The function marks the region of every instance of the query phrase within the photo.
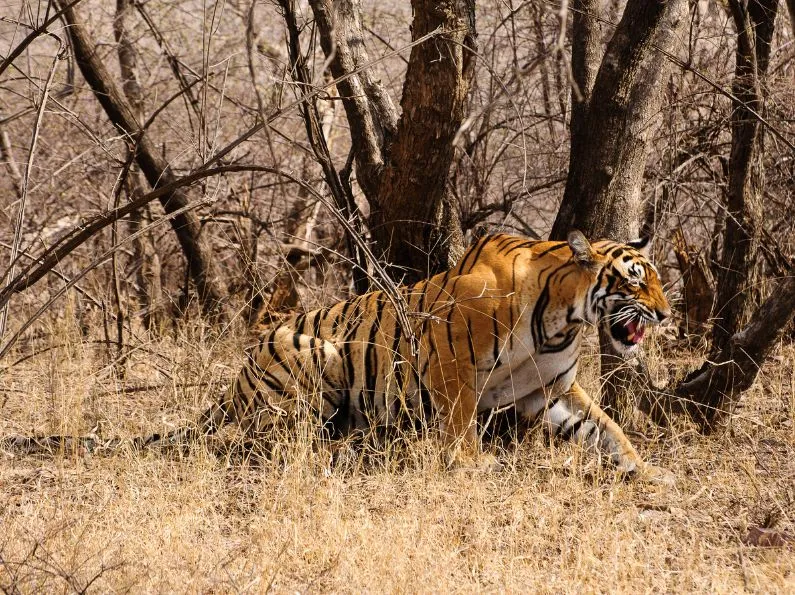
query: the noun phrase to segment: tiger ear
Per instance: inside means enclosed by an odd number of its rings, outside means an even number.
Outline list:
[[[641,253],[641,255],[647,258],[650,256],[650,252],[651,244],[649,235],[644,235],[637,239],[629,241],[627,245]]]
[[[567,240],[568,244],[572,251],[574,260],[582,267],[592,269],[598,266],[598,258],[597,254],[593,249],[590,243],[582,233],[578,230],[573,230],[568,233]]]

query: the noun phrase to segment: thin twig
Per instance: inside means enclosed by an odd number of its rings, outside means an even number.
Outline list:
[[[13,278],[20,246],[30,178],[38,139],[49,92],[57,67],[58,62],[62,59],[63,43],[61,43],[61,47],[53,60],[43,89],[39,108],[33,130],[30,145],[22,186],[22,195],[20,199],[15,226],[13,239],[9,261],[9,270],[3,275],[3,279]],[[6,303],[0,313],[0,339],[4,336],[6,327],[9,303]]]

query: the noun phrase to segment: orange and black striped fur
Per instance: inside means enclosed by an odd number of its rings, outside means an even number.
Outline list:
[[[279,418],[309,411],[335,436],[396,424],[400,419],[428,415],[431,411],[441,419],[441,434],[455,463],[493,464],[493,456],[480,455],[475,424],[478,412],[511,404],[529,421],[540,419],[553,434],[604,450],[622,472],[648,470],[620,428],[599,407],[575,381],[584,327],[602,323],[620,351],[631,352],[642,339],[646,323],[658,323],[671,314],[656,270],[643,251],[644,242],[626,245],[608,241],[588,242],[580,232],[572,232],[567,242],[530,241],[522,237],[502,234],[482,238],[467,251],[455,268],[400,290],[420,348],[415,356],[395,314],[395,308],[382,292],[374,292],[290,318],[265,332],[256,346],[249,350],[242,371],[224,397],[202,416],[196,432],[208,433],[227,421],[237,423],[252,439],[269,430]]]

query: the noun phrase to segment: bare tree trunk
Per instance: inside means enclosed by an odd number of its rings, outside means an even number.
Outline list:
[[[759,250],[762,233],[763,146],[764,129],[753,113],[760,114],[763,109],[763,92],[762,87],[767,70],[778,0],[750,0],[746,5],[738,0],[730,0],[729,7],[737,32],[736,68],[733,86],[732,119],[732,143],[730,156],[726,222],[717,287],[716,311],[713,329],[713,347],[716,352],[726,349],[731,338],[748,318],[753,303],[750,292],[758,283]]]
[[[640,191],[648,152],[647,148],[650,125],[659,109],[669,65],[662,51],[670,52],[674,50],[687,19],[687,0],[629,0],[595,75],[599,36],[594,17],[598,3],[594,0],[576,2],[572,36],[572,70],[575,86],[572,91],[571,147],[568,178],[563,200],[550,235],[551,239],[565,239],[570,229],[579,229],[594,238],[604,237],[625,241],[637,233],[642,211]],[[602,372],[607,379],[602,405],[615,416],[619,403],[632,403],[628,387],[640,377],[619,354],[615,353],[608,338],[601,336]]]
[[[669,52],[674,50],[687,15],[687,0],[629,0],[621,20],[609,43],[588,97],[589,76],[594,58],[594,32],[587,33],[586,38],[576,40],[572,66],[577,84],[584,88],[583,99],[573,116],[569,171],[564,197],[549,237],[564,240],[569,230],[576,228],[592,236],[626,240],[636,232],[641,213],[640,191],[647,153],[648,131],[661,102],[664,81],[669,69],[667,60],[659,49]]]
[[[570,127],[572,139],[584,137],[588,126],[588,113],[592,92],[600,62],[601,48],[601,36],[598,21],[600,5],[600,0],[573,0],[572,5],[572,25],[571,38],[572,46],[571,66],[573,83],[571,92],[572,104],[572,111]]]
[[[134,285],[139,304],[144,310],[144,325],[150,329],[158,327],[162,319],[162,291],[160,258],[155,248],[152,232],[141,235],[133,240],[133,266],[136,272]],[[132,0],[117,0],[114,22],[114,35],[118,45],[117,51],[122,79],[122,88],[133,109],[137,121],[141,122],[144,118],[144,108],[142,91],[137,77],[136,56],[134,48],[129,38],[126,23],[133,11]],[[145,194],[145,181],[140,170],[136,165],[132,165],[126,181],[126,192],[132,200]],[[150,212],[148,205],[142,209],[130,214],[130,233],[134,234],[142,228],[142,222]]]
[[[371,207],[370,229],[378,251],[393,267],[392,276],[413,280],[453,265],[463,251],[463,238],[456,206],[447,186],[448,171],[453,159],[453,140],[463,119],[474,57],[475,41],[474,4],[471,0],[412,0],[414,18],[412,29],[413,40],[433,36],[412,48],[401,101],[402,115],[399,120],[395,106],[381,85],[367,70],[352,74],[368,62],[362,36],[359,0],[310,0],[323,48],[335,78],[351,75],[338,85],[350,126],[359,183]]]
[[[414,18],[412,26],[412,39],[416,40],[440,28],[445,32],[439,36],[412,48],[401,101],[402,112],[396,137],[390,148],[371,222],[373,237],[391,265],[407,269],[409,277],[418,277],[452,267],[463,252],[463,240],[454,199],[448,188],[448,172],[454,155],[453,140],[463,120],[474,62],[475,36],[475,8],[472,0],[413,0]]]
[[[67,25],[75,57],[84,78],[91,88],[112,123],[125,135],[134,151],[136,160],[151,186],[155,188],[174,182],[176,178],[165,160],[157,154],[141,127],[129,102],[119,90],[110,74],[100,59],[92,40],[85,28],[64,0],[58,0],[59,6],[64,10],[63,17]],[[195,284],[204,313],[225,316],[223,301],[225,296],[220,279],[217,275],[212,253],[201,236],[201,224],[194,213],[187,211],[174,217],[171,222],[187,261],[189,274]],[[163,196],[160,200],[166,213],[172,213],[187,206],[189,202],[187,195],[180,189]]]

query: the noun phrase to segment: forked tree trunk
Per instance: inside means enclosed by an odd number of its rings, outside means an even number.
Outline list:
[[[453,141],[463,119],[474,57],[475,41],[474,1],[470,0],[413,0],[412,40],[417,40],[428,35],[432,36],[413,47],[404,84],[400,118],[390,97],[368,69],[355,72],[369,61],[363,41],[359,0],[310,0],[323,48],[335,78],[348,77],[337,84],[349,121],[359,183],[370,205],[371,213],[370,227],[377,253],[390,262],[392,277],[413,280],[452,266],[463,251],[463,237],[454,201],[447,187],[448,172],[453,158]]]
[[[640,192],[647,154],[649,131],[659,110],[665,79],[669,70],[669,63],[663,52],[674,52],[687,16],[687,0],[630,0],[601,60],[589,95],[588,86],[593,66],[595,33],[587,31],[593,26],[587,18],[579,17],[573,32],[573,69],[583,96],[580,102],[574,93],[569,173],[562,203],[550,235],[553,239],[564,239],[569,231],[576,228],[593,237],[607,237],[618,240],[627,240],[636,233],[642,210]]]
[[[63,17],[67,25],[74,55],[83,76],[112,123],[120,130],[135,151],[135,159],[153,189],[174,182],[176,178],[165,160],[158,155],[136,118],[133,108],[118,87],[100,58],[88,32],[65,0],[56,0],[63,11]],[[196,215],[190,211],[184,211],[170,220],[188,264],[188,271],[197,291],[204,312],[211,315],[225,317],[224,308],[225,293],[214,262],[213,254],[201,236],[201,225]],[[176,190],[162,197],[160,201],[165,211],[170,214],[189,205],[188,196],[181,190]]]

